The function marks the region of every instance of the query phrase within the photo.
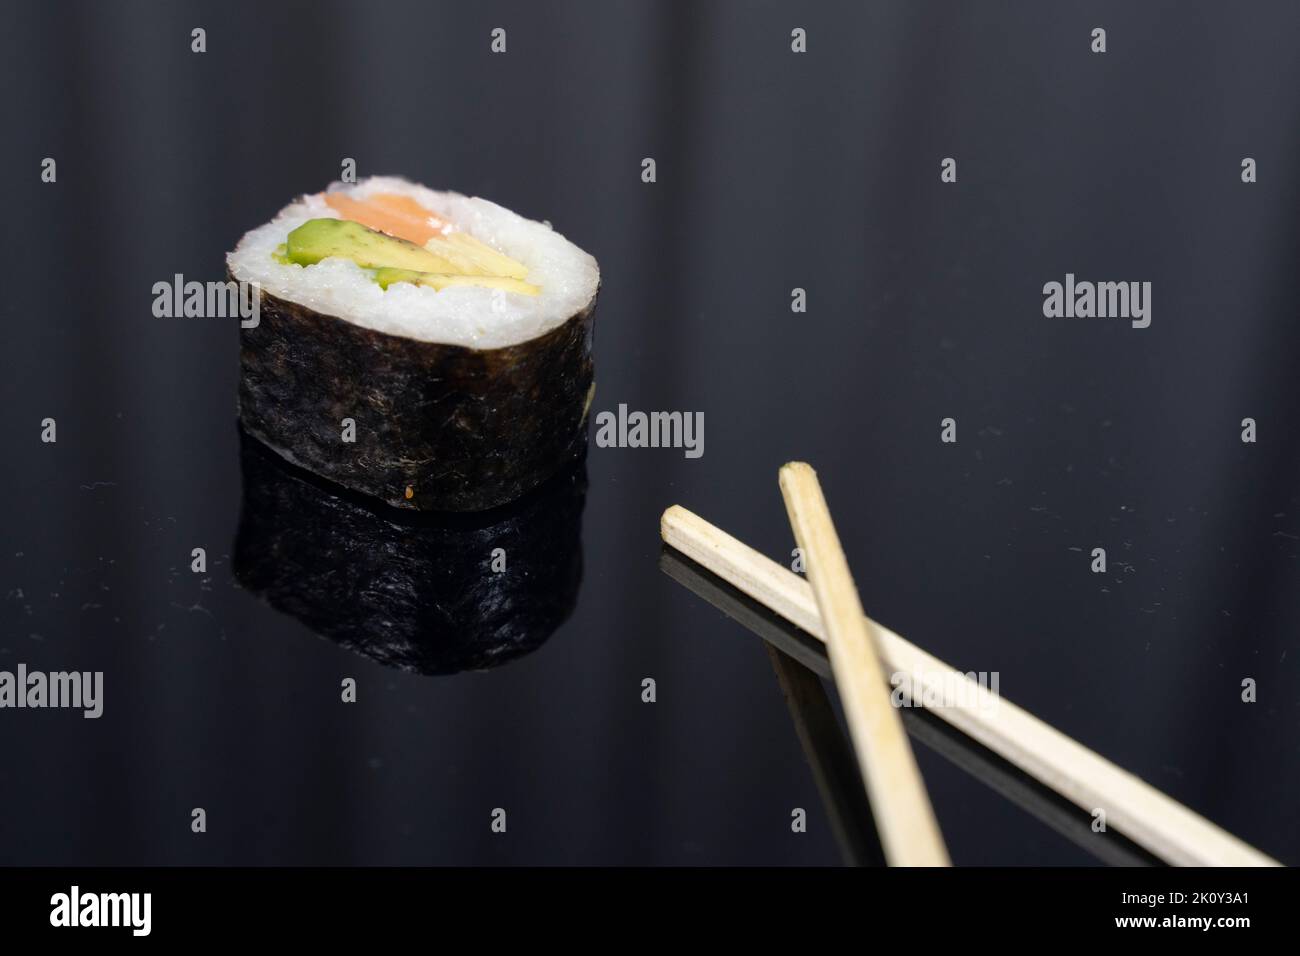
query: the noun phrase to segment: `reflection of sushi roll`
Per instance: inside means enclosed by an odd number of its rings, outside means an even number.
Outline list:
[[[357,494],[342,491],[288,464],[246,435],[242,437],[243,502],[234,553],[234,573],[242,587],[326,638],[386,665],[429,675],[490,668],[539,648],[573,612],[582,575],[581,520],[587,484],[584,454],[532,492],[506,507],[471,515],[400,514]]]
[[[598,270],[595,260],[543,223],[531,222],[485,200],[435,192],[399,179],[377,177],[300,198],[270,222],[246,234],[227,260],[232,277],[261,285],[260,321],[241,332],[240,414],[245,429],[289,461],[345,486],[403,508],[473,512],[503,504],[543,482],[586,444],[586,415],[594,386],[591,349]]]

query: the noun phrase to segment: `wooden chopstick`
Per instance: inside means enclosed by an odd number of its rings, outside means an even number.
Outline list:
[[[958,768],[1103,862],[1115,866],[1149,866],[1160,860],[1113,828],[1102,834],[1091,831],[1091,818],[1062,797],[952,726],[942,723],[934,713],[919,707],[899,709],[915,752],[917,740]],[[672,547],[661,548],[659,570],[764,642],[766,649],[784,660],[786,673],[797,672],[821,689],[824,680],[833,680],[825,646]],[[850,744],[836,719],[832,725],[806,728],[811,737],[832,734],[840,739],[849,757],[849,774],[840,776],[836,798],[846,797],[845,775],[861,800],[860,818],[869,824],[870,840],[882,866],[884,858]],[[839,834],[835,814],[827,803],[832,830]],[[782,681],[783,692],[789,704],[792,697]],[[802,729],[795,727],[801,742],[805,740]],[[810,766],[818,760],[806,752]]]
[[[945,696],[945,682],[962,680],[966,692],[931,712],[1086,811],[1105,810],[1106,823],[1169,864],[1197,866],[1277,866],[1277,862],[1151,786],[884,627],[875,625],[885,671],[910,674],[912,688]],[[810,583],[679,505],[671,507],[661,517],[661,535],[666,543],[804,631],[824,641],[826,637]]]
[[[866,618],[845,556],[814,469],[805,463],[793,461],[780,468],[779,483],[797,544],[803,552],[808,577],[822,621],[833,674],[887,861],[892,866],[949,866],[950,861],[922,779],[899,714],[890,701],[890,688],[880,661],[872,623]]]

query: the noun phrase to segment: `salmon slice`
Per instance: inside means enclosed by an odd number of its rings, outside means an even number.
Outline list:
[[[322,195],[327,204],[345,218],[371,228],[422,246],[432,237],[441,236],[446,224],[443,220],[408,198],[389,194],[379,194],[366,200],[358,200],[339,192],[329,192]],[[379,202],[380,198],[399,202]]]
[[[403,215],[424,223],[428,223],[430,219],[435,220],[432,227],[440,232],[445,229],[448,223],[435,213],[430,211],[421,205],[412,197],[399,194],[378,193],[370,196],[368,202],[391,212]]]

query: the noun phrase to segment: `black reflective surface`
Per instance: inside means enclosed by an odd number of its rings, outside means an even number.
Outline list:
[[[1078,12],[1023,1],[985,8],[901,2],[869,5],[693,4],[62,4],[14,6],[3,36],[4,337],[0,668],[103,670],[105,714],[0,709],[0,863],[838,863],[878,852],[857,813],[833,736],[809,751],[796,728],[829,724],[804,671],[660,567],[659,512],[678,501],[780,561],[793,547],[775,479],[779,464],[797,456],[817,465],[868,611],[912,641],[964,670],[998,670],[1002,694],[1288,864],[1300,862],[1300,469],[1297,302],[1297,10],[1286,4],[1100,4]],[[366,593],[365,570],[385,572],[370,546],[338,589],[323,586],[290,510],[310,497],[273,498],[258,532],[287,550],[261,574],[300,602],[282,611],[234,573],[251,506],[234,415],[239,330],[233,321],[153,317],[153,282],[221,277],[225,250],[294,195],[333,180],[346,156],[365,174],[394,173],[493,199],[555,226],[601,261],[594,409],[703,411],[706,451],[589,448],[585,497],[555,538],[542,639],[500,666],[434,677],[350,649],[385,619],[427,621]],[[1080,817],[920,719],[908,723],[952,857],[959,865],[1145,862],[1131,845],[1078,832]],[[1043,318],[1041,286],[1065,276],[1153,282],[1153,325]],[[782,687],[813,701],[793,722]],[[1087,50],[1095,25],[1109,30],[1105,56]],[[792,27],[808,29],[808,54],[789,52]],[[958,183],[940,183],[939,161],[958,158]],[[1258,159],[1259,182],[1240,182],[1241,157]],[[1107,548],[1108,574],[1088,571],[1092,548]],[[420,569],[409,561],[400,594],[417,594]],[[495,26],[508,29],[508,53],[488,52]],[[808,313],[790,312],[791,288],[807,289]],[[957,419],[958,443],[939,443],[944,417]],[[189,52],[193,27],[206,28],[208,53]],[[1242,418],[1257,419],[1259,442],[1240,442]],[[45,156],[57,158],[58,183],[39,182]],[[791,833],[791,809],[807,809],[808,833]],[[190,832],[192,808],[207,810],[208,833]],[[349,647],[318,635],[343,620]],[[488,828],[495,807],[508,810],[507,834]],[[657,159],[658,182],[640,182],[645,156]],[[40,442],[44,418],[57,419],[57,444]],[[208,552],[207,573],[190,572],[194,547]],[[357,703],[340,701],[343,679],[357,680]],[[1245,678],[1257,682],[1258,702],[1240,701]]]

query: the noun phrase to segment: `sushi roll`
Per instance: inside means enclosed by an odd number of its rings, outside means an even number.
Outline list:
[[[387,666],[428,676],[494,668],[539,649],[575,609],[582,576],[581,522],[587,485],[585,454],[581,455],[531,492],[505,506],[471,514],[399,512],[367,496],[346,491],[284,461],[258,441],[241,432],[242,507],[233,556],[233,572],[241,587],[326,639]]]
[[[592,354],[594,309],[599,283],[597,262],[545,223],[533,222],[484,199],[431,190],[399,178],[375,177],[299,198],[268,223],[247,233],[226,259],[231,278],[261,287],[259,321],[241,330],[240,418],[244,429],[287,461],[343,486],[400,508],[439,511],[479,511],[502,505],[540,485],[584,450],[594,381]]]

